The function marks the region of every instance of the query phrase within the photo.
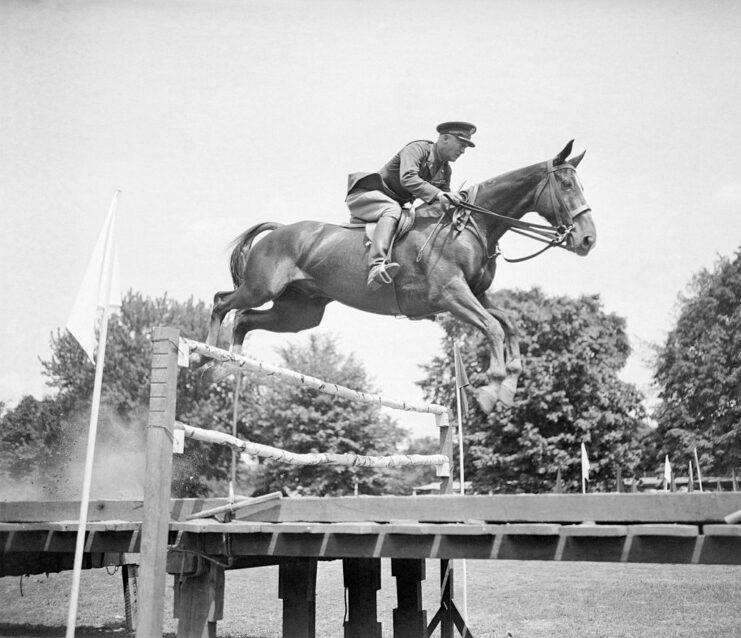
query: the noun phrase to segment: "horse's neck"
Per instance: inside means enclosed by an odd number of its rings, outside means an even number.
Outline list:
[[[544,164],[540,163],[523,169],[510,172],[486,181],[478,185],[474,204],[510,218],[519,219],[526,213],[533,210],[534,200],[537,188],[542,178]],[[486,234],[494,233],[500,237],[507,229],[507,225],[493,217],[485,216],[480,222],[487,229]]]

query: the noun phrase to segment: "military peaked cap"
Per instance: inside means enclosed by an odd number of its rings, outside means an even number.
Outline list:
[[[475,145],[470,138],[476,132],[477,127],[471,123],[458,121],[454,121],[452,122],[446,122],[437,126],[438,133],[443,134],[450,134],[455,136],[471,147],[475,147]]]

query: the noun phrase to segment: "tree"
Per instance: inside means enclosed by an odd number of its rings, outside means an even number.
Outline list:
[[[109,497],[122,494],[122,486],[131,485],[125,494],[141,492],[145,438],[150,386],[151,338],[153,328],[158,325],[170,325],[195,338],[204,338],[209,315],[206,305],[191,299],[182,304],[165,296],[153,300],[129,291],[122,302],[121,314],[110,318],[96,450],[97,477],[94,489],[100,491],[106,481],[101,472],[129,459],[137,462],[109,476],[111,492],[103,491]],[[53,469],[57,480],[44,480],[47,497],[77,498],[81,481],[59,480],[64,473],[80,468],[84,457],[95,369],[75,340],[67,331],[58,330],[50,336],[51,358],[41,362],[48,384],[57,394],[39,401],[27,396],[14,410],[7,411],[0,420],[0,440],[4,447],[23,460],[25,464],[2,462],[9,475],[18,478],[46,475]],[[174,461],[174,494],[180,496],[198,496],[208,492],[202,477],[209,474],[210,468],[196,446]],[[209,387],[200,382],[198,371],[181,370],[178,386],[177,417],[186,416],[202,403],[227,394],[223,384]],[[222,460],[230,457],[227,449],[215,453]],[[48,456],[53,453],[54,463],[49,464]]]
[[[178,327],[184,335],[203,340],[210,315],[204,303],[191,300],[181,303],[165,297],[153,300],[131,291],[124,297],[120,315],[112,318],[109,331],[96,450],[96,489],[100,497],[135,497],[131,491],[141,493],[150,379],[152,330],[157,324]],[[41,362],[49,385],[58,392],[40,402],[30,397],[0,418],[0,448],[9,452],[0,459],[9,476],[20,478],[51,471],[57,474],[43,482],[54,488],[46,497],[77,498],[81,481],[60,480],[60,473],[83,465],[95,368],[69,333],[58,330],[51,338],[51,358]],[[398,453],[405,433],[375,406],[353,403],[247,373],[240,398],[241,416],[238,433],[247,439],[299,452],[308,450],[368,454]],[[399,473],[329,467],[299,469],[264,465],[265,473],[257,477],[241,471],[239,490],[246,494],[257,486],[266,492],[281,486],[307,494],[352,493],[356,479],[363,494],[385,492],[384,481],[393,481],[394,489],[405,490],[410,486]],[[232,433],[235,377],[230,376],[216,383],[205,383],[201,370],[179,369],[176,418],[193,426]],[[200,496],[215,492],[224,495],[230,471],[231,453],[230,448],[189,440],[184,455],[174,456],[173,496]],[[373,391],[362,366],[352,357],[342,357],[328,337],[312,337],[308,345],[282,348],[283,366],[351,387]],[[109,473],[111,491],[103,490],[107,469],[117,469]],[[58,462],[49,464],[50,452]],[[11,457],[20,459],[18,463],[9,463]]]
[[[303,386],[297,386],[281,380],[257,387],[248,383],[243,403],[250,405],[240,421],[239,428],[249,440],[299,453],[320,452],[348,453],[366,455],[382,455],[398,453],[405,433],[376,405],[360,403],[321,393]],[[357,482],[358,490],[364,494],[386,493],[388,477],[395,474],[370,468],[350,468],[338,466],[293,466],[270,461],[263,463],[260,491],[267,492],[281,489],[302,494],[327,495],[352,494]],[[312,335],[305,346],[284,347],[279,350],[282,360],[281,366],[337,384],[374,393],[373,388],[362,365],[352,356],[342,356],[329,336]]]
[[[497,304],[517,320],[524,366],[513,408],[500,405],[488,416],[473,401],[471,414],[464,426],[466,450],[466,477],[478,492],[541,492],[553,489],[559,467],[565,483],[575,490],[580,484],[580,444],[585,441],[592,464],[590,487],[604,489],[613,481],[617,465],[625,471],[635,471],[640,462],[640,439],[645,430],[645,412],[637,388],[617,378],[630,352],[624,318],[604,313],[599,296],[549,296],[537,288],[528,291],[510,290],[496,294]],[[443,354],[427,366],[427,377],[421,384],[430,400],[455,406],[453,391],[455,386],[452,341],[458,342],[471,384],[484,385],[484,371],[488,365],[488,353],[480,333],[450,317],[440,322],[446,334]]]
[[[660,457],[692,459],[693,447],[697,448],[703,471],[725,474],[741,467],[741,351],[741,250],[732,259],[721,256],[711,270],[703,269],[694,276],[689,286],[687,295],[680,295],[676,325],[669,333],[663,345],[657,348],[655,380],[660,389],[660,402],[655,411]]]

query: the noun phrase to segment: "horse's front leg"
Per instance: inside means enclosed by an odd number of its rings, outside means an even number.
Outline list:
[[[509,392],[501,393],[502,382],[507,378],[508,372],[505,364],[504,347],[505,332],[501,325],[476,297],[464,281],[454,281],[447,284],[442,296],[445,308],[455,316],[467,323],[479,329],[484,336],[490,348],[490,361],[487,373],[488,385],[478,388],[475,393],[477,400],[485,412],[491,412],[498,400],[504,401],[509,398],[507,405],[511,405],[512,397]]]
[[[504,330],[505,338],[505,362],[506,376],[501,385],[498,396],[500,401],[506,405],[513,405],[519,377],[523,369],[519,345],[519,335],[515,322],[507,312],[496,306],[490,294],[483,294],[479,299],[488,312],[498,321]]]

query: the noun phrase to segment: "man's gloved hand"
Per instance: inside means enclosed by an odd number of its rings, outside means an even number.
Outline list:
[[[448,208],[458,206],[461,204],[461,199],[457,193],[448,192],[440,191],[437,196],[438,201],[442,204],[443,208],[447,210]]]

